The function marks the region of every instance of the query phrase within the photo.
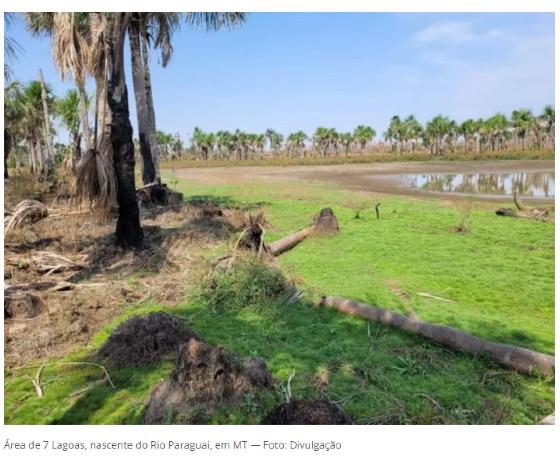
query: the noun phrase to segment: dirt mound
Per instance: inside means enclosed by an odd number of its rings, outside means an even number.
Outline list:
[[[244,362],[239,360],[220,347],[211,346],[195,339],[191,340],[180,348],[175,368],[169,379],[155,387],[146,406],[144,419],[146,424],[159,424],[170,421],[175,423],[193,422],[193,415],[201,411],[205,414],[211,413],[215,406],[221,403],[234,403],[255,390],[269,388],[273,382],[263,359],[253,358]]]
[[[293,400],[288,403],[282,404],[274,409],[263,419],[262,424],[279,425],[333,425],[352,424],[353,420],[334,404],[326,400]]]
[[[4,319],[28,319],[37,317],[46,310],[46,304],[40,296],[30,293],[24,294],[17,294],[4,297]]]
[[[160,359],[166,354],[176,351],[178,347],[196,336],[193,332],[189,331],[181,320],[169,314],[161,312],[155,312],[145,316],[135,316],[121,324],[110,336],[97,353],[105,362],[111,366],[119,368],[127,366],[136,366],[148,364]]]

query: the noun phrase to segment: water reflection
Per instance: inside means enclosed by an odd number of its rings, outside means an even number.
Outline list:
[[[554,197],[555,179],[555,172],[516,172],[514,173],[457,174],[421,174],[403,175],[402,178],[413,188],[422,189],[432,191],[451,193],[496,195],[512,195],[515,190],[526,196],[543,197]]]

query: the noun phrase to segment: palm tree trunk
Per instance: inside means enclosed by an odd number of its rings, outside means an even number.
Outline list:
[[[117,182],[117,200],[119,208],[119,212],[116,229],[117,243],[124,247],[140,248],[143,243],[143,232],[140,225],[139,212],[136,194],[134,170],[135,163],[132,130],[129,115],[127,90],[124,71],[124,41],[126,29],[125,19],[126,13],[113,13],[108,59],[109,69],[109,78],[107,94],[107,99],[111,114],[111,142],[113,150],[113,159]]]
[[[10,133],[8,129],[5,128],[4,131],[4,179],[8,179],[9,178],[7,162],[11,150],[12,144],[12,138]]]
[[[153,163],[155,170],[156,181],[160,182],[161,180],[159,158],[159,150],[156,141],[156,124],[151,81],[151,76],[149,66],[149,57],[147,44],[145,39],[141,40],[144,77],[144,82],[146,101],[150,124],[150,130],[149,134]]]
[[[150,117],[148,111],[145,87],[144,86],[144,61],[142,57],[140,44],[139,13],[132,13],[129,31],[129,41],[131,53],[132,73],[137,114],[138,128],[138,132],[142,164],[142,179],[145,186],[156,181],[156,174],[152,157],[151,140],[151,128]]]
[[[85,88],[83,84],[77,84],[80,101],[80,121],[82,126],[83,136],[86,151],[91,149],[92,145],[91,130],[89,122],[87,102],[87,96]]]
[[[41,95],[43,108],[44,124],[44,130],[46,153],[46,157],[47,177],[50,178],[54,175],[54,150],[52,142],[52,136],[50,130],[50,123],[48,107],[48,100],[46,88],[44,82],[43,75],[41,70],[39,70],[39,79],[41,86]]]
[[[33,141],[28,139],[27,142],[28,148],[29,164],[32,172],[35,173],[37,172],[36,159],[35,150]]]

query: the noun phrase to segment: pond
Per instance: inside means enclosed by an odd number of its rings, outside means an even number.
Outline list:
[[[401,175],[401,179],[412,188],[438,192],[461,194],[488,195],[512,195],[514,191],[518,191],[521,195],[544,198],[553,198],[555,194],[555,171],[545,171],[543,172],[521,172],[499,173],[478,173],[446,174],[438,173]]]

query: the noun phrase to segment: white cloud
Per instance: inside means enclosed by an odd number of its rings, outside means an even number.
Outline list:
[[[495,29],[491,29],[484,31],[476,31],[469,22],[456,21],[433,24],[417,32],[413,37],[414,43],[420,45],[434,42],[461,43],[497,38],[502,36],[502,31]]]
[[[450,105],[463,115],[472,114],[489,115],[494,112],[503,111],[508,113],[513,109],[520,107],[531,107],[536,111],[540,111],[544,105],[554,103],[554,36],[540,36],[526,37],[510,37],[509,42],[509,52],[500,62],[488,63],[482,66],[475,67],[462,74],[456,85],[455,94],[449,101]]]

